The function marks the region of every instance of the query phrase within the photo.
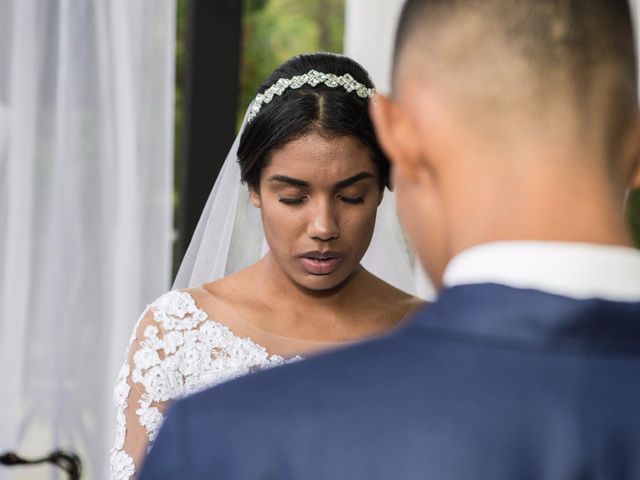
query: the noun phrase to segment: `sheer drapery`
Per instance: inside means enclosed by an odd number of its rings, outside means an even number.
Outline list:
[[[388,92],[390,87],[390,78],[394,36],[397,22],[404,0],[347,0],[346,9],[345,40],[344,44],[345,54],[353,58],[364,66],[370,73],[378,89],[383,92]]]
[[[133,324],[146,304],[170,285],[175,20],[174,0],[108,0],[4,0],[0,8],[0,451],[14,449],[26,456],[39,456],[58,446],[71,448],[81,454],[88,470],[83,478],[105,478],[109,451],[112,444],[115,413],[111,395]],[[0,470],[0,478],[43,478],[43,468]]]

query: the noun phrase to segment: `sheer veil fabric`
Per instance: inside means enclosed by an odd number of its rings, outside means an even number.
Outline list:
[[[247,186],[241,183],[241,175],[237,155],[241,134],[247,122],[246,113],[242,126],[229,152],[209,197],[173,285],[175,289],[196,286],[238,271],[258,261],[268,250],[262,227],[260,211],[250,203]],[[434,289],[410,249],[396,215],[393,192],[386,190],[381,204],[378,209],[376,224],[371,244],[361,263],[369,271],[398,288],[427,300],[434,298]]]

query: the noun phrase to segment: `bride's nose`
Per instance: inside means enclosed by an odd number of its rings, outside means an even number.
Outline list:
[[[322,241],[327,241],[336,239],[340,236],[338,220],[331,201],[324,199],[319,199],[310,211],[310,216],[308,220],[307,230],[307,234],[310,238]]]

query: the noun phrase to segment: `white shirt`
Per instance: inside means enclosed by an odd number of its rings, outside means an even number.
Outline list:
[[[533,289],[578,299],[599,298],[607,300],[631,302],[640,302],[640,251],[629,247],[599,245],[583,243],[528,241],[516,241],[512,242],[496,242],[476,246],[462,252],[451,260],[444,273],[443,282],[446,287],[469,284],[494,283],[517,288]]]

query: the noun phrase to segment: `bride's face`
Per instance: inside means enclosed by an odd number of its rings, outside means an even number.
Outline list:
[[[313,133],[292,141],[273,153],[262,171],[258,190],[251,191],[252,204],[261,209],[265,235],[272,258],[283,273],[296,284],[312,290],[325,290],[338,286],[354,272],[368,247],[373,233],[377,208],[383,195],[379,187],[379,175],[368,148],[355,138],[347,136],[328,138]]]

